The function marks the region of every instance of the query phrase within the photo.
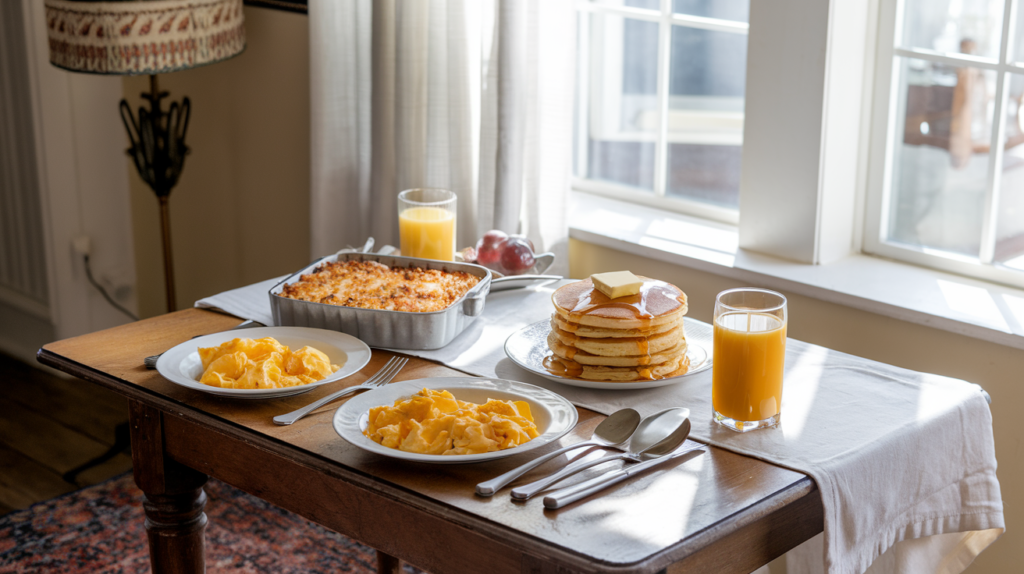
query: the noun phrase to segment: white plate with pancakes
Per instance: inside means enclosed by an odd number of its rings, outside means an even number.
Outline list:
[[[553,354],[547,342],[551,329],[549,321],[541,321],[525,327],[514,333],[506,340],[505,347],[506,355],[521,368],[552,381],[583,388],[626,390],[653,388],[680,383],[688,376],[707,370],[712,364],[703,345],[694,341],[692,335],[688,339],[686,354],[690,367],[684,374],[661,379],[620,382],[589,380],[559,375],[545,368],[545,360]]]
[[[335,413],[333,427],[340,436],[358,448],[381,455],[408,461],[438,464],[461,464],[482,462],[515,455],[535,449],[557,440],[573,429],[578,420],[578,411],[568,400],[553,392],[537,386],[516,381],[473,377],[438,377],[395,382],[348,399]],[[406,399],[424,388],[449,391],[459,400],[482,404],[491,399],[510,401],[527,401],[540,435],[516,447],[478,454],[443,455],[408,452],[384,446],[368,438],[364,433],[368,426],[370,409],[382,405],[392,405],[397,400]]]
[[[684,331],[684,316],[687,310],[686,295],[675,286],[659,280],[637,277],[643,283],[637,293],[612,299],[596,289],[590,279],[568,284],[558,289],[551,297],[555,310],[550,319],[527,326],[510,336],[505,345],[506,354],[522,368],[551,380],[574,386],[599,389],[644,389],[679,383],[681,377],[705,370],[710,364],[706,348],[710,348],[711,330],[698,321],[689,323],[690,329]]]

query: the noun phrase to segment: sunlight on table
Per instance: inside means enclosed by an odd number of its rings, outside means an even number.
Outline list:
[[[796,364],[786,371],[783,395],[783,418],[780,427],[786,439],[796,440],[800,438],[811,415],[818,389],[820,385],[827,356],[828,349],[821,347],[810,347],[807,351],[801,354]]]
[[[920,385],[920,389],[917,399],[917,410],[915,419],[920,425],[924,425],[948,412],[953,404],[950,400],[950,395],[951,391],[947,385],[939,384],[930,384],[924,382]],[[925,378],[934,377],[933,375],[925,375]],[[963,389],[959,389],[955,392],[965,392]]]
[[[630,503],[636,508],[659,508],[664,511],[650,515],[650,522],[645,532],[637,532],[635,522],[622,520],[618,513],[622,512],[621,501],[616,501],[616,492],[607,492],[601,496],[591,498],[587,504],[595,506],[593,516],[604,516],[600,527],[619,534],[624,537],[633,539],[638,538],[646,545],[668,545],[678,541],[685,532],[693,506],[700,480],[695,474],[677,472],[677,468],[653,471],[655,480],[641,491],[630,491]],[[701,455],[685,463],[687,467],[704,457]]]

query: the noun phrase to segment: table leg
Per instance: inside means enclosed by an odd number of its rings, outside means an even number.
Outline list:
[[[170,495],[153,495],[147,494],[143,503],[146,515],[146,526],[149,542],[152,570],[154,574],[171,573],[205,573],[204,534],[208,519],[203,511],[207,498],[201,487],[184,492]]]
[[[205,572],[204,536],[207,520],[204,510],[206,496],[202,488],[207,480],[207,476],[167,457],[163,448],[164,442],[161,411],[130,400],[129,404],[133,465],[136,483],[145,495],[144,504],[152,570],[154,574],[201,574]]]
[[[378,550],[376,551],[377,563],[377,574],[401,574],[402,570],[401,560]]]

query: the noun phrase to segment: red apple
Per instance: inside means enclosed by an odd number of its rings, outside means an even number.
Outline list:
[[[499,230],[492,230],[487,233],[478,241],[476,246],[477,256],[477,263],[499,271],[501,254],[501,250],[508,237],[505,233]]]
[[[531,244],[528,240],[522,237],[510,237],[503,245],[501,256],[501,264],[509,274],[516,275],[525,273],[535,265],[535,259]]]
[[[536,253],[536,249],[534,245],[531,240],[524,235],[519,234],[509,235],[509,239],[520,239],[526,242],[529,246],[530,250]]]
[[[482,237],[478,243],[478,246],[482,244],[490,246],[495,246],[506,240],[509,236],[505,233],[499,230],[491,230]]]

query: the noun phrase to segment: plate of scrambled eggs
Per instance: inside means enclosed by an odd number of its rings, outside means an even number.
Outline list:
[[[340,436],[359,448],[385,456],[419,462],[450,464],[481,462],[514,455],[545,445],[560,438],[573,428],[578,420],[577,410],[569,401],[557,394],[537,386],[509,380],[468,377],[440,377],[397,382],[353,397],[339,408],[333,420],[334,427]]]
[[[156,363],[157,371],[170,381],[189,388],[217,395],[239,398],[278,398],[307,392],[318,386],[337,381],[357,372],[369,362],[371,350],[359,339],[340,332],[302,327],[263,327],[210,334],[187,341],[165,352]]]

